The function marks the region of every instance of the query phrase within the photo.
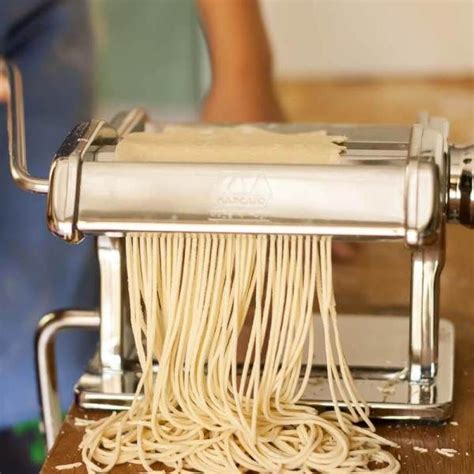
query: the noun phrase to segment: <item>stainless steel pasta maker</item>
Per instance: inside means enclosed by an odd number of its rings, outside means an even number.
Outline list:
[[[21,78],[14,65],[3,65],[10,84],[8,115],[10,170],[16,184],[24,190],[47,195],[47,219],[50,230],[65,241],[77,243],[87,236],[96,238],[99,258],[101,302],[99,310],[83,311],[69,309],[53,312],[43,317],[39,323],[36,340],[38,383],[48,444],[52,444],[60,425],[53,347],[56,334],[64,328],[91,328],[100,331],[100,347],[75,387],[76,400],[81,407],[97,409],[126,409],[131,402],[139,373],[129,325],[125,268],[124,235],[129,232],[156,232],[160,231],[316,234],[351,240],[388,240],[404,242],[411,255],[411,299],[408,317],[389,317],[377,315],[340,316],[341,332],[351,335],[346,349],[355,379],[370,406],[374,418],[442,420],[450,416],[453,399],[454,333],[453,324],[439,317],[438,305],[440,276],[445,256],[445,225],[450,222],[474,227],[474,194],[472,187],[474,146],[462,148],[448,143],[448,122],[444,119],[425,116],[412,126],[387,126],[315,124],[261,125],[281,133],[293,133],[320,129],[347,137],[341,163],[334,165],[208,164],[137,162],[118,162],[113,160],[115,147],[125,133],[146,129],[147,116],[139,109],[118,115],[110,122],[95,120],[76,126],[65,139],[54,158],[48,179],[34,178],[27,172]],[[320,407],[330,406],[328,389],[324,381],[324,354],[318,354],[314,364],[314,373],[304,398],[307,403]]]

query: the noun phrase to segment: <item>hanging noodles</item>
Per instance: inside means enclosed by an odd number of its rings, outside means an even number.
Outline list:
[[[338,332],[332,280],[331,239],[326,237],[297,236],[186,234],[129,234],[125,240],[132,329],[142,373],[131,408],[127,411],[111,415],[88,426],[81,445],[83,460],[89,472],[108,472],[118,464],[135,462],[151,473],[158,462],[180,472],[368,472],[375,462],[379,472],[394,473],[400,470],[399,462],[381,446],[394,444],[376,435],[365,404],[360,397],[343,354]],[[318,414],[315,409],[299,403],[309,379],[314,348],[313,301],[315,293],[318,299],[324,332],[329,387],[335,407],[333,411]],[[243,363],[239,369],[237,349],[245,321],[251,328]],[[341,412],[337,400],[346,403],[349,412]],[[153,371],[154,360],[159,360],[159,371]],[[362,420],[367,427],[355,425]]]

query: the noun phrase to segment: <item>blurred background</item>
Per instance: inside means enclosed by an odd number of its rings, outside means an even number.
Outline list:
[[[261,0],[261,5],[273,52],[275,73],[279,86],[279,94],[290,120],[314,120],[327,85],[344,82],[353,84],[387,80],[430,79],[472,81],[474,76],[474,6],[472,0]],[[211,82],[206,47],[199,26],[195,5],[192,0],[140,0],[138,9],[134,0],[93,0],[91,4],[97,48],[96,88],[98,113],[108,116],[116,110],[132,105],[143,104],[156,116],[166,118],[190,118],[196,116],[200,101]],[[448,95],[438,93],[437,108],[454,106],[459,113],[472,114],[472,100],[464,101],[458,93]],[[332,116],[334,120],[349,121],[358,106],[345,98],[336,102]],[[318,99],[316,103],[309,102],[306,111],[300,108],[297,83],[308,104],[308,99]],[[318,80],[324,84],[319,95],[318,88],[308,95],[308,83]],[[395,107],[402,106],[395,96],[387,97]],[[381,92],[376,88],[373,103],[381,100]],[[375,121],[374,110],[362,121]],[[412,88],[413,95],[419,97],[418,86]],[[428,97],[425,105],[433,105]],[[391,120],[383,114],[382,119]]]

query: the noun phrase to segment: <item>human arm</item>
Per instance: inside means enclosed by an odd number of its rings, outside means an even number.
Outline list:
[[[210,90],[204,102],[201,117],[205,122],[270,122],[283,120],[283,115],[274,91],[271,50],[259,6],[258,0],[197,0],[200,17],[208,45],[211,61],[212,82]]]

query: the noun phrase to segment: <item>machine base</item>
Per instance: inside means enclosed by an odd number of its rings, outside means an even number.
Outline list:
[[[411,382],[408,378],[408,341],[409,317],[375,316],[353,316],[339,315],[338,319],[343,346],[356,383],[362,395],[371,408],[371,417],[385,419],[442,421],[450,417],[452,409],[454,365],[454,325],[444,318],[440,321],[438,374],[431,382]],[[115,410],[128,409],[133,398],[138,379],[136,371],[132,369],[117,373],[108,373],[101,371],[96,356],[91,362],[87,371],[80,379],[75,388],[76,401],[82,408]],[[316,316],[316,345],[317,349],[314,359],[312,375],[304,395],[302,402],[320,408],[331,408],[332,404],[326,379],[324,348],[320,318]]]

